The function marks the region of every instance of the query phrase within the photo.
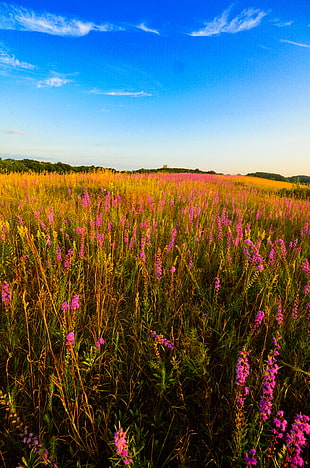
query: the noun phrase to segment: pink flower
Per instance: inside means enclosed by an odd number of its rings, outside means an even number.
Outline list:
[[[3,302],[6,304],[9,304],[11,301],[11,293],[9,283],[5,281],[3,285],[2,284],[2,289],[1,293],[2,301]]]
[[[75,341],[75,339],[74,332],[71,332],[67,334],[66,339],[66,346],[69,346],[74,345]]]
[[[100,350],[101,344],[102,346],[105,342],[105,340],[103,338],[99,338],[95,344],[96,347],[99,352]]]
[[[79,307],[79,295],[77,294],[75,294],[72,299],[70,306],[70,309],[73,310],[78,309]]]
[[[123,459],[124,464],[128,465],[132,463],[133,460],[130,458],[128,458],[128,447],[126,438],[127,438],[126,432],[124,432],[121,427],[114,435],[114,443],[116,447],[116,453],[122,457]]]

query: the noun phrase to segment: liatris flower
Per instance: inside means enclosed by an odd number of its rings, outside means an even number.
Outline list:
[[[96,231],[95,236],[96,238],[101,249],[103,247],[105,235],[101,233],[97,232]]]
[[[67,252],[66,257],[64,261],[64,268],[69,268],[71,261],[72,256],[73,254],[73,250],[71,249],[70,248]]]
[[[274,349],[268,354],[267,367],[265,373],[263,387],[262,397],[259,403],[259,411],[261,415],[261,419],[264,421],[267,421],[271,413],[273,397],[273,391],[276,384],[276,375],[279,369],[276,357],[279,353],[278,349],[281,348],[277,341],[275,337],[271,338],[273,339]],[[278,336],[279,340],[282,336]]]
[[[2,302],[5,304],[10,304],[11,300],[11,292],[9,284],[6,280],[2,286],[1,290],[1,294]]]
[[[285,243],[283,239],[277,239],[278,243],[280,246],[280,257],[284,258],[284,256],[285,258],[287,253]]]
[[[236,369],[236,376],[235,383],[238,388],[239,386],[236,397],[237,411],[236,422],[239,427],[243,424],[243,415],[244,397],[248,394],[249,390],[247,386],[245,386],[247,378],[250,372],[250,366],[248,360],[249,351],[247,351],[244,345],[239,353],[240,357],[238,359]]]
[[[142,262],[145,263],[146,263],[145,245],[145,240],[144,236],[142,236],[141,243],[140,251],[139,256]]]
[[[262,272],[264,269],[263,260],[259,252],[259,245],[257,246],[250,240],[249,239],[244,241],[245,244],[248,244],[244,248],[244,252],[247,258],[249,263],[253,265],[257,271]],[[251,253],[250,253],[248,248],[247,246],[251,247]]]
[[[174,228],[172,231],[171,238],[171,239],[167,248],[167,252],[171,250],[172,249],[173,249],[175,242],[177,231],[178,230]]]
[[[309,294],[310,292],[310,280],[308,280],[306,286],[305,286],[303,291],[305,295]]]
[[[250,371],[250,367],[248,362],[248,358],[249,352],[247,351],[245,346],[243,346],[241,351],[239,351],[239,353],[240,357],[238,358],[236,370],[236,382],[235,380],[236,385],[241,387],[245,385],[245,383]]]
[[[102,344],[103,345],[105,342],[106,341],[102,338],[99,338],[95,344],[96,347],[99,352]]]
[[[100,227],[102,223],[103,213],[101,212],[97,215],[96,220],[96,227],[98,228]]]
[[[56,252],[56,258],[58,262],[60,262],[62,258],[61,248],[58,246],[57,245]]]
[[[283,323],[284,318],[282,310],[282,305],[280,299],[278,302],[278,309],[277,313],[276,320],[279,326],[280,325]]]
[[[247,453],[244,454],[246,465],[247,463],[247,467],[249,467],[257,465],[257,461],[255,457],[256,453],[256,450],[254,449],[252,449],[249,451],[250,455]]]
[[[302,270],[309,276],[310,276],[310,267],[308,259],[306,259],[301,265]]]
[[[171,341],[168,340],[164,338],[162,334],[158,334],[154,331],[150,330],[150,332],[155,339],[155,341],[159,344],[160,344],[169,349],[174,349],[174,346]]]
[[[66,339],[66,346],[69,346],[67,347],[74,345],[75,341],[75,337],[74,332],[71,332],[67,334]]]
[[[83,206],[88,207],[90,206],[90,198],[87,190],[85,189],[83,193],[83,195],[81,199],[82,203]]]
[[[49,209],[48,220],[49,218],[49,224],[52,225],[54,224],[54,215],[53,208],[52,205]]]
[[[74,295],[71,302],[70,307],[71,310],[75,310],[79,308],[79,296],[78,294],[74,294]]]
[[[276,251],[273,249],[272,249],[269,254],[268,257],[268,263],[271,267],[272,266],[275,264],[276,260]]]
[[[258,311],[255,318],[253,329],[252,331],[254,332],[261,324],[263,320],[265,315],[264,311]]]
[[[158,248],[156,255],[156,261],[155,265],[156,273],[156,277],[157,281],[161,281],[162,275],[162,259],[161,250]]]
[[[121,428],[116,432],[114,434],[114,443],[116,447],[116,453],[122,457],[124,464],[128,465],[132,463],[133,461],[132,459],[128,457],[128,453],[127,434]]]
[[[287,466],[290,468],[295,468],[300,467],[304,465],[304,461],[301,455],[302,449],[306,444],[306,440],[305,435],[310,435],[310,417],[300,414],[296,416],[290,432],[286,435],[286,444],[288,453],[286,457],[286,461],[290,464],[285,466]]]
[[[275,428],[273,429],[273,433],[278,439],[282,439],[284,434],[286,430],[287,424],[287,420],[284,419],[284,412],[282,411],[278,411],[276,414],[276,416],[273,421]]]
[[[287,426],[287,422],[284,418],[284,412],[279,410],[276,414],[276,416],[273,420],[274,426],[275,426],[272,431],[272,435],[273,434],[271,439],[266,453],[268,458],[272,458],[275,453],[276,448],[280,440],[282,440]]]
[[[299,298],[297,293],[294,301],[294,305],[292,311],[292,317],[295,321],[298,317],[298,312]]]
[[[216,276],[215,279],[215,287],[214,285],[216,295],[218,295],[221,285],[220,279],[219,276]]]

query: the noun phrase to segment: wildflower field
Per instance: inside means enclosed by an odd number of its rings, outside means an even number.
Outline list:
[[[310,202],[292,197],[286,185],[286,196],[280,195],[281,183],[264,184],[249,178],[199,174],[123,174],[104,171],[87,174],[1,174],[0,182],[0,465],[6,468],[28,467],[93,468],[124,466],[157,468],[170,467],[296,467],[308,465],[310,424],[310,345]]]

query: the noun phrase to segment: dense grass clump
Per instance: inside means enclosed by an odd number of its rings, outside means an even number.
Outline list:
[[[310,290],[310,228],[309,201],[279,196],[275,187],[212,174],[119,174],[105,171],[101,173],[61,175],[9,174],[0,176],[0,402],[0,459],[4,467],[110,467],[128,465],[135,467],[221,467],[230,466],[293,467],[307,461],[309,453],[306,443],[310,430],[309,370]]]

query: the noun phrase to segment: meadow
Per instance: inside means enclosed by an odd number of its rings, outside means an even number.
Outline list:
[[[123,466],[158,468],[169,467],[306,467],[309,459],[310,409],[309,389],[310,385],[310,200],[278,195],[284,184],[252,178],[194,174],[131,174],[103,171],[85,174],[0,174],[0,463],[5,468],[19,467],[100,468]]]

